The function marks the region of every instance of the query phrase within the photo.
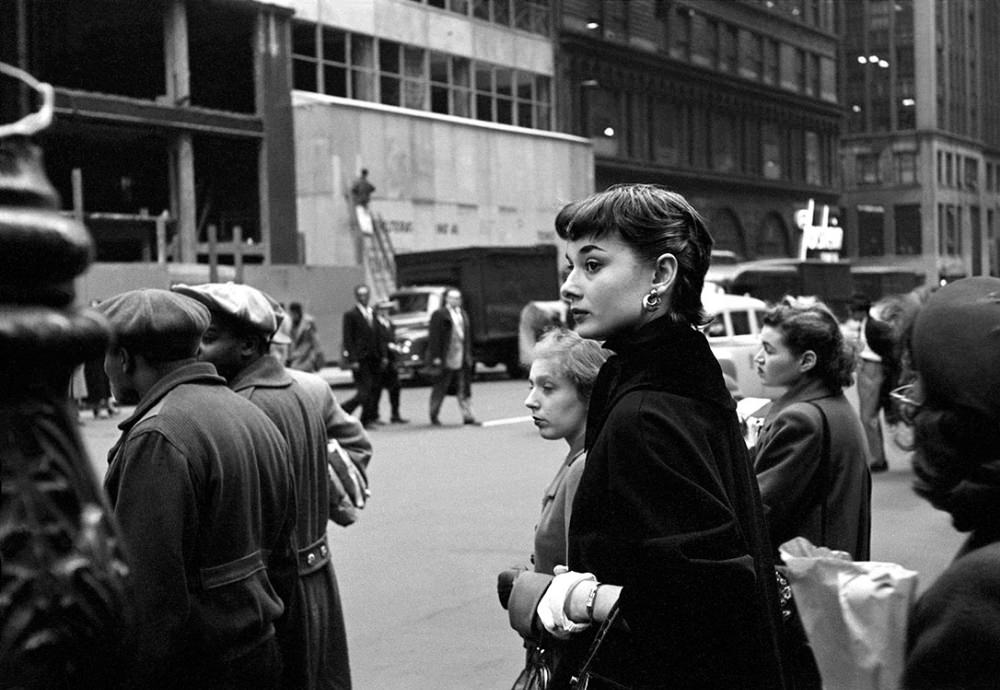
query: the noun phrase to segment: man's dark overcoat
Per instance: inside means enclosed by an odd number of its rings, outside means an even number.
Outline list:
[[[603,365],[593,392],[587,421],[587,463],[573,504],[569,540],[569,568],[595,574],[599,582],[623,586],[618,605],[630,632],[614,629],[603,646],[598,668],[637,687],[705,688],[738,687],[782,687],[777,631],[779,613],[773,560],[757,486],[735,412],[735,405],[705,336],[689,326],[659,318],[632,333],[607,340],[605,347],[617,353]],[[578,636],[573,642],[578,659],[585,651],[592,633]]]
[[[327,469],[327,436],[322,411],[312,404],[310,397],[275,358],[266,354],[248,366],[230,381],[230,387],[259,407],[274,423],[287,441],[296,490],[297,508],[296,533],[299,558],[299,583],[287,618],[279,629],[285,657],[286,684],[298,688],[350,688],[349,660],[342,608],[326,535],[330,496]]]
[[[224,667],[238,658],[242,666],[250,666],[262,643],[274,638],[274,624],[284,610],[283,602],[291,598],[297,577],[294,547],[294,488],[290,482],[287,444],[273,424],[260,410],[228,389],[211,364],[191,362],[160,379],[142,399],[131,416],[118,425],[123,434],[108,454],[109,466],[104,485],[128,546],[139,615],[136,664],[142,687],[203,688],[226,679]]]

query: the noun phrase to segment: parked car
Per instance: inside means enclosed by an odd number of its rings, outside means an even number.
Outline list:
[[[763,386],[756,372],[753,360],[760,347],[760,332],[764,315],[768,309],[767,303],[759,299],[743,295],[706,291],[702,298],[706,310],[714,318],[703,330],[724,372],[736,380],[742,395],[746,397],[777,398],[783,389]]]

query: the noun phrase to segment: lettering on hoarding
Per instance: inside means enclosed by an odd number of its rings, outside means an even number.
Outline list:
[[[413,225],[412,221],[396,220],[388,220],[385,224],[390,233],[398,234],[409,233],[413,231]]]
[[[436,233],[439,234],[445,235],[449,234],[454,235],[459,235],[458,224],[441,223],[437,223],[436,226]]]

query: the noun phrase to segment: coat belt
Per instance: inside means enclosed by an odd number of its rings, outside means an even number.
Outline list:
[[[298,571],[300,576],[312,573],[324,567],[330,560],[330,554],[329,549],[326,543],[326,535],[307,547],[298,550]]]

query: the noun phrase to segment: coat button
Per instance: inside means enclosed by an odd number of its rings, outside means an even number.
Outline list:
[[[307,563],[308,565],[312,565],[315,561],[317,556],[313,553],[309,553],[307,557]]]
[[[322,556],[326,556],[327,554],[327,548],[324,544],[320,547],[320,551]]]

